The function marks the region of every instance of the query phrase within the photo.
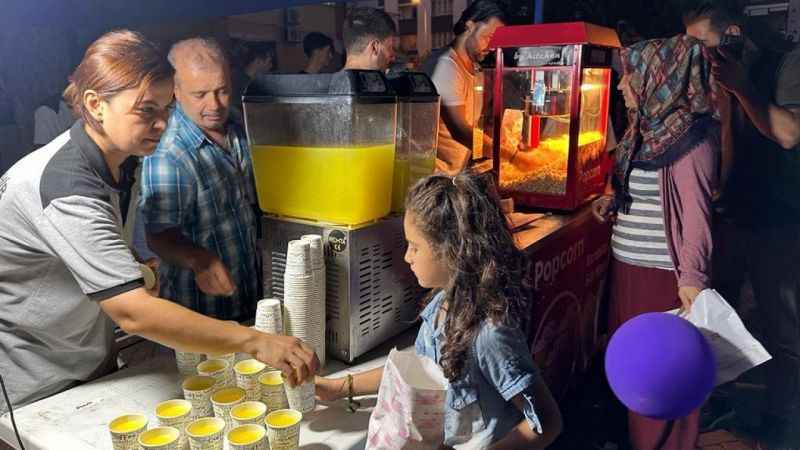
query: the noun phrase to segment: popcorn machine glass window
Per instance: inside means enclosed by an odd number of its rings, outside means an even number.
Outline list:
[[[493,40],[495,51],[494,67],[486,70],[482,112],[476,126],[478,134],[485,135],[482,148],[473,149],[474,156],[494,157],[493,165],[501,191],[515,199],[515,203],[522,206],[570,210],[578,207],[603,190],[607,170],[606,139],[610,85],[611,48],[618,45],[614,31],[581,23],[514,26],[499,29]],[[588,37],[581,38],[580,31],[594,30],[613,37],[606,46],[592,45]],[[572,40],[558,35],[559,44],[547,42],[554,39],[553,26],[564,26],[575,33]],[[540,41],[548,45],[533,45]]]

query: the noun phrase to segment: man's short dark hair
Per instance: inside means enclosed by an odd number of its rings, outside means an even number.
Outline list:
[[[310,58],[316,50],[328,47],[333,48],[333,40],[324,34],[317,32],[311,32],[306,35],[303,40],[303,49],[306,56]]]
[[[396,24],[386,12],[378,9],[366,7],[359,7],[352,10],[346,18],[343,32],[343,36],[346,49],[350,53],[359,53],[363,51],[371,40],[378,40],[382,41],[397,34]]]
[[[271,58],[275,65],[275,44],[271,42],[261,41],[239,41],[234,44],[233,53],[236,63],[245,68],[254,61],[258,59],[262,59]]]
[[[744,28],[744,17],[736,0],[700,0],[691,2],[684,8],[683,15],[683,23],[687,26],[702,20],[708,19],[712,28],[719,33],[724,33],[727,28],[734,25]]]
[[[466,25],[468,21],[477,22],[487,22],[493,18],[497,19],[504,23],[506,22],[506,14],[503,8],[498,2],[491,0],[476,0],[467,7],[462,14],[459,20],[454,26],[454,34],[457,36],[463,34],[467,29]]]

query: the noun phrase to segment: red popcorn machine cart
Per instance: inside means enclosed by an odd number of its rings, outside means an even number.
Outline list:
[[[496,57],[487,56],[488,64],[495,66],[484,70],[483,94],[476,97],[482,112],[476,124],[473,153],[474,158],[490,157],[502,194],[512,197],[518,206],[569,211],[577,208],[602,192],[609,167],[606,146],[612,54],[613,50],[621,46],[614,30],[581,22],[568,23],[509,26],[498,29],[489,45]]]

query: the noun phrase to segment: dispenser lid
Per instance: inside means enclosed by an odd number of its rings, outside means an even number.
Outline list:
[[[420,72],[400,72],[398,73],[393,73],[389,75],[389,83],[396,93],[400,101],[405,102],[438,102],[439,96],[434,84],[427,74]]]
[[[283,101],[289,102],[308,101],[335,101],[369,103],[392,103],[396,102],[395,94],[384,75],[380,71],[354,70],[347,69],[335,73],[317,74],[262,74],[253,79],[246,89],[244,96],[244,103],[252,102]]]

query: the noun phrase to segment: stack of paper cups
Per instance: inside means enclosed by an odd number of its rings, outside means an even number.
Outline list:
[[[326,325],[325,321],[326,315],[326,274],[323,243],[321,235],[303,235],[300,240],[309,243],[312,269],[312,276],[316,288],[314,291],[315,298],[316,313],[322,317],[321,331],[322,337],[319,347],[314,346],[322,367],[326,363],[325,330]]]
[[[318,307],[318,297],[315,293],[318,289],[312,274],[310,247],[309,242],[299,241],[290,241],[287,254],[286,272],[284,278],[284,301],[286,329],[287,334],[298,338],[310,346],[318,353],[324,349],[324,326],[325,322],[324,311]]]
[[[186,377],[194,375],[197,375],[196,367],[206,359],[204,354],[185,352],[175,350],[176,363],[178,371],[182,377]]]

